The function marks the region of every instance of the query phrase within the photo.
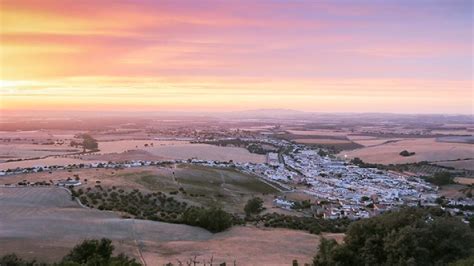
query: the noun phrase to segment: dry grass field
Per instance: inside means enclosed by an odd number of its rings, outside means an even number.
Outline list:
[[[310,262],[317,248],[320,237],[305,232],[282,229],[260,229],[253,227],[234,227],[222,233],[212,234],[203,229],[189,226],[141,220],[122,219],[114,213],[82,208],[72,201],[67,191],[59,188],[0,188],[0,255],[14,252],[24,257],[52,261],[60,259],[74,245],[85,239],[106,237],[112,239],[117,251],[126,253],[149,265],[161,265],[168,262],[176,263],[197,256],[197,260],[208,260],[213,257],[215,263],[225,261],[230,264],[236,261],[237,265],[289,265],[294,258],[302,262]],[[342,235],[328,235],[332,238],[340,239]]]
[[[77,158],[76,156],[72,157],[65,157],[56,156],[52,157],[49,157],[41,159],[32,160],[28,160],[8,162],[0,163],[0,170],[13,169],[18,167],[23,168],[38,166],[62,165],[75,164],[86,163],[90,163],[102,161],[107,161],[105,160],[85,160]]]
[[[25,167],[87,163],[94,161],[106,161],[135,160],[186,159],[194,158],[204,160],[211,160],[260,163],[265,162],[265,155],[250,153],[247,149],[236,147],[223,147],[205,144],[194,144],[182,141],[164,141],[142,140],[121,140],[119,141],[113,141],[99,142],[99,146],[100,152],[89,155],[68,155],[66,154],[80,151],[67,146],[23,144],[0,144],[0,170],[19,167]],[[40,156],[52,156],[46,158],[9,162],[3,162],[8,159],[25,159],[34,158]],[[140,153],[138,157],[136,153]]]
[[[0,162],[13,159],[24,159],[41,157],[55,155],[62,155],[81,151],[67,145],[52,145],[30,144],[0,144]]]
[[[155,148],[153,147],[170,146],[187,144],[190,142],[184,141],[169,141],[147,140],[116,140],[114,141],[99,141],[99,147],[100,151],[99,154],[117,153],[121,153],[130,150],[151,150]]]
[[[295,135],[299,135],[316,136],[340,136],[344,137],[348,135],[349,132],[344,131],[340,130],[327,130],[322,129],[318,130],[287,130],[287,132],[288,132]]]
[[[10,139],[16,142],[40,142],[48,140],[65,139],[69,139],[73,138],[75,134],[80,133],[76,131],[66,130],[31,130],[29,131],[0,131],[0,139]]]
[[[205,160],[211,160],[228,161],[232,160],[235,162],[246,162],[261,163],[265,162],[265,156],[263,155],[251,153],[246,149],[237,147],[223,147],[206,144],[191,144],[187,144],[169,145],[154,147],[147,151],[154,155],[166,157],[172,159],[184,159],[195,158]]]
[[[346,155],[350,158],[358,157],[366,162],[387,164],[408,163],[422,161],[440,161],[470,158],[474,158],[474,147],[472,144],[456,143],[444,143],[438,142],[433,138],[420,138],[416,139],[408,139],[395,142],[391,142],[383,145],[362,148],[350,151],[343,151],[338,155],[342,156]],[[400,156],[399,153],[404,150],[417,153],[415,155],[407,157]]]
[[[386,144],[392,142],[396,142],[404,139],[399,138],[381,138],[369,136],[348,136],[349,139],[354,142],[366,147],[381,145]]]
[[[458,184],[469,185],[474,184],[474,178],[457,177],[455,178],[455,182],[460,183]]]
[[[448,185],[442,186],[438,193],[439,193],[439,196],[444,196],[448,198],[451,198],[456,199],[460,197],[465,197],[465,194],[460,191],[466,187],[465,185],[455,184],[450,184],[452,185]]]
[[[474,171],[474,159],[472,159],[470,160],[449,161],[446,161],[436,162],[436,164],[449,167],[453,167],[457,169],[462,169]],[[474,147],[473,148],[474,150]]]
[[[352,142],[348,140],[338,139],[329,139],[321,138],[319,139],[294,139],[293,141],[300,144],[323,144],[327,145],[334,144],[349,144]]]
[[[469,128],[467,129],[442,129],[432,130],[431,133],[434,134],[453,135],[471,135],[471,137],[474,133],[474,129],[473,128]]]

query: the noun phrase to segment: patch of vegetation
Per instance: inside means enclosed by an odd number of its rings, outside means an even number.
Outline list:
[[[352,223],[347,231],[343,244],[338,244],[333,240],[322,240],[320,249],[314,260],[314,265],[443,265],[473,256],[472,251],[474,247],[474,235],[472,229],[457,218],[451,216],[439,209],[406,208],[398,211],[393,211],[371,218],[362,220]]]
[[[467,198],[472,198],[473,196],[473,194],[474,184],[468,184],[470,185],[466,185],[466,187],[460,190],[461,193],[462,191]]]
[[[418,162],[414,163],[398,164],[388,164],[388,165],[372,163],[367,163],[357,157],[355,157],[349,162],[356,165],[362,168],[376,168],[382,170],[389,170],[399,172],[407,172],[420,173],[426,176],[436,175],[436,173],[447,172],[451,173],[454,176],[460,176],[469,175],[467,171],[461,170],[456,170],[452,167],[443,166],[432,163],[425,161]]]
[[[474,230],[474,216],[471,216],[467,218],[467,222],[468,221],[471,228],[472,229]]]
[[[454,179],[453,175],[449,172],[446,171],[444,172],[435,173],[432,177],[428,177],[424,178],[426,181],[434,184],[439,186],[452,184],[454,183]]]
[[[15,254],[8,254],[1,257],[0,258],[0,265],[11,266],[46,266],[49,264],[39,262],[35,260],[27,260],[19,257]]]
[[[143,185],[151,190],[164,191],[170,191],[175,189],[177,184],[173,184],[173,183],[169,178],[165,177],[161,178],[161,176],[158,176],[148,171],[143,171],[145,172],[135,173],[134,173],[129,176],[135,178],[136,182],[142,185]]]
[[[265,150],[261,144],[253,143],[246,145],[246,149],[251,153],[260,154],[264,155],[268,152],[270,152],[269,150]]]
[[[299,210],[309,209],[311,207],[311,203],[310,200],[304,200],[302,201],[294,201],[293,204],[292,209]]]
[[[275,213],[267,214],[257,217],[252,220],[258,223],[262,223],[266,227],[280,228],[284,228],[307,231],[312,234],[318,234],[321,232],[329,232],[338,233],[345,232],[348,225],[352,222],[348,219],[342,219],[328,220],[320,218],[308,217],[303,217],[293,216]]]
[[[117,174],[120,178],[133,181],[154,192],[165,192],[169,195],[175,194],[177,200],[185,201],[201,206],[211,206],[220,207],[231,213],[235,212],[239,213],[243,211],[241,207],[249,196],[259,196],[274,193],[278,193],[278,190],[255,176],[240,172],[234,169],[222,168],[215,168],[197,165],[183,164],[178,164],[178,169],[166,172],[145,170]]]
[[[80,200],[82,204],[92,208],[103,210],[122,212],[139,219],[185,224],[202,227],[212,232],[219,232],[228,228],[235,223],[239,223],[239,219],[218,208],[211,208],[207,209],[190,206],[185,202],[178,201],[173,197],[161,192],[147,193],[143,193],[137,189],[127,192],[121,189],[118,190],[113,188],[105,190],[99,185],[94,189],[84,191],[80,189],[76,191],[72,189],[72,195]]]
[[[278,190],[256,178],[252,177],[247,177],[247,179],[245,180],[233,179],[229,181],[226,181],[226,185],[228,185],[234,187],[243,192],[246,191],[252,193],[258,193],[267,194],[276,193],[279,191]]]
[[[194,226],[198,226],[206,229],[214,233],[223,231],[229,228],[234,224],[241,223],[236,217],[234,217],[221,209],[215,208],[204,209],[206,208],[189,207],[183,214],[181,219],[183,223]]]
[[[220,146],[229,146],[246,148],[250,153],[260,154],[265,155],[266,153],[274,151],[274,149],[265,149],[263,145],[261,143],[243,140],[238,138],[234,139],[217,140],[207,141],[201,141],[196,143],[202,143]]]
[[[205,193],[209,195],[219,193],[227,197],[223,199],[219,199],[219,202],[223,200],[229,202],[233,202],[235,196],[226,189],[228,189],[243,194],[252,194],[259,193],[266,194],[279,192],[275,188],[263,182],[257,177],[239,172],[232,169],[227,169],[213,168],[198,166],[192,166],[186,165],[182,170],[176,172],[176,179],[189,193],[200,194]]]
[[[86,240],[81,243],[73,248],[63,259],[60,265],[127,265],[132,266],[137,265],[141,265],[134,260],[129,258],[123,254],[119,254],[118,256],[112,256],[113,251],[115,247],[111,244],[111,240],[104,238],[100,240]]]
[[[450,266],[470,266],[474,265],[474,255],[471,255],[470,257],[463,259],[458,260],[454,262],[447,264]]]
[[[130,258],[122,253],[116,256],[113,256],[113,250],[116,248],[112,245],[111,240],[104,238],[100,240],[85,240],[80,244],[75,246],[60,262],[52,264],[48,264],[31,260],[31,261],[23,259],[14,254],[9,254],[0,258],[0,265],[4,266],[47,266],[47,265],[64,266],[99,265],[141,266],[135,259]]]

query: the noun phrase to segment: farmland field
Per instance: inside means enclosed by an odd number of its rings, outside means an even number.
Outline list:
[[[55,139],[70,139],[74,137],[74,135],[78,133],[77,131],[67,130],[30,130],[28,131],[0,131],[0,139],[9,139],[16,142],[25,142],[23,143],[40,142]]]
[[[352,141],[341,139],[329,139],[321,138],[319,139],[294,139],[293,141],[297,142],[295,143],[308,144],[350,144],[351,142]]]
[[[470,185],[474,184],[474,178],[457,177],[455,178],[455,182],[456,182],[460,184],[466,185]]]
[[[340,136],[342,137],[347,136],[348,132],[342,131],[330,130],[326,130],[320,129],[322,130],[287,130],[290,134],[297,135],[317,136]]]
[[[195,158],[203,160],[211,160],[228,161],[232,160],[235,162],[246,162],[261,163],[265,162],[265,155],[254,154],[243,148],[235,147],[223,147],[205,144],[180,144],[178,145],[169,145],[154,147],[148,151],[155,156],[161,156],[172,159],[184,159]]]
[[[436,162],[436,164],[449,167],[453,167],[457,169],[463,169],[470,170],[474,171],[474,159],[469,159],[471,160],[464,160],[450,161],[446,161]]]
[[[28,144],[0,144],[0,162],[13,159],[24,159],[41,157],[53,155],[61,155],[71,153],[79,152],[81,150],[65,145],[60,145],[62,146],[54,145]]]
[[[282,229],[259,229],[251,226],[243,227],[234,227],[222,233],[212,234],[202,228],[142,220],[122,219],[114,213],[82,208],[73,201],[65,190],[57,188],[0,188],[0,255],[14,252],[21,256],[28,258],[40,257],[44,260],[51,261],[58,260],[73,246],[84,239],[106,237],[112,239],[117,251],[122,252],[150,265],[161,265],[168,262],[184,261],[197,255],[199,259],[209,260],[213,255],[215,263],[225,261],[230,264],[235,260],[238,265],[289,265],[294,258],[302,262],[310,262],[316,250],[320,237],[305,232]],[[340,236],[330,236],[336,238]]]
[[[27,144],[0,144],[0,170],[19,167],[25,167],[89,163],[100,161],[136,159],[149,160],[176,159],[190,159],[194,158],[204,160],[212,160],[242,162],[262,163],[266,161],[264,155],[251,153],[247,149],[236,147],[223,147],[205,144],[196,144],[180,141],[163,141],[141,140],[123,140],[117,141],[99,142],[99,146],[100,152],[84,155],[67,155],[67,153],[75,152],[79,151],[66,146],[62,147]],[[28,160],[7,162],[1,162],[7,159],[27,159],[40,156],[50,156],[50,157],[45,158]],[[57,156],[51,156],[50,155],[60,154]],[[153,146],[149,145],[153,142]]]
[[[387,164],[408,163],[422,161],[440,161],[461,159],[470,158],[474,158],[474,148],[472,144],[458,143],[446,143],[438,142],[433,138],[419,138],[417,139],[408,139],[376,146],[362,148],[350,151],[344,151],[339,154],[341,156],[346,155],[350,158],[358,157],[366,162]],[[404,150],[417,153],[415,155],[407,157],[400,156],[399,153]]]
[[[99,141],[99,148],[100,150],[99,154],[117,153],[121,153],[130,150],[149,150],[159,146],[170,146],[190,143],[186,141],[169,141],[147,140],[117,140],[115,141]]]
[[[63,165],[73,164],[88,163],[92,163],[97,161],[95,160],[82,160],[75,156],[74,157],[70,156],[69,157],[57,156],[49,157],[41,159],[28,160],[16,161],[0,163],[0,170],[13,169],[19,167],[24,168],[38,166]]]
[[[221,147],[213,145],[203,144],[195,144],[184,141],[168,141],[146,140],[121,140],[119,141],[115,141],[99,142],[100,154],[115,153],[121,153],[130,150],[143,150],[155,156],[167,159],[186,159],[195,158],[205,160],[214,160],[227,161],[232,160],[236,162],[249,162],[260,163],[265,161],[265,156],[251,153],[245,149],[236,147]]]
[[[382,138],[367,136],[348,136],[348,138],[354,142],[364,146],[366,147],[380,145],[386,144],[392,142],[396,142],[401,140],[403,139],[397,138]]]
[[[448,136],[446,137],[441,137],[437,138],[437,141],[440,142],[459,143],[465,143],[474,144],[474,136]]]

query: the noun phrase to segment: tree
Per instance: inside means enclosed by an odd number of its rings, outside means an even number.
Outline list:
[[[320,251],[314,259],[314,265],[444,265],[457,260],[469,257],[474,246],[474,235],[472,230],[458,218],[449,216],[439,209],[406,208],[399,211],[393,211],[371,218],[352,223],[349,227],[343,244],[339,245],[334,242],[321,244]]]
[[[129,258],[123,254],[119,254],[118,256],[114,257],[112,255],[114,247],[109,239],[102,238],[101,240],[85,240],[80,244],[75,246],[63,259],[60,265],[76,265],[74,264],[83,265],[127,265],[134,266],[141,265],[133,259]]]
[[[337,247],[337,243],[334,239],[329,240],[325,238],[322,238],[320,243],[318,257],[317,255],[314,259],[314,263],[315,265],[326,266],[335,265],[335,261],[333,261],[332,254],[333,250]]]
[[[190,207],[183,213],[181,221],[185,224],[202,227],[214,233],[223,231],[232,226],[233,222],[233,216],[219,208],[214,208],[206,209],[202,208]]]
[[[416,152],[410,152],[406,150],[404,150],[398,154],[404,157],[408,157],[416,154],[414,153]]]
[[[263,201],[262,199],[258,197],[254,197],[254,198],[249,199],[244,208],[244,210],[247,216],[250,216],[254,214],[258,214],[263,211]]]
[[[93,138],[93,137],[88,134],[83,134],[80,136],[83,140],[82,144],[84,152],[87,150],[94,150],[98,149],[98,145],[97,140]]]
[[[233,223],[233,219],[231,215],[221,209],[216,208],[212,208],[202,213],[204,214],[200,217],[201,221],[201,226],[212,232],[220,232],[225,230],[231,227]]]

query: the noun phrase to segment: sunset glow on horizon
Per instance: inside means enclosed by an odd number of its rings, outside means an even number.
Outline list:
[[[381,1],[112,1],[31,0],[20,1],[0,0],[0,111],[83,110],[113,111],[118,110],[227,111],[270,108],[281,108],[308,111],[339,112],[369,112],[474,114],[472,78],[473,69],[472,62],[472,1],[396,1],[385,3]]]

